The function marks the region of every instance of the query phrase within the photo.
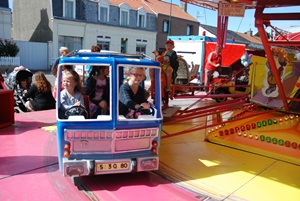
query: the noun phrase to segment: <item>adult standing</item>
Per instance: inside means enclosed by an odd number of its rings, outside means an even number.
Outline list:
[[[60,58],[64,57],[65,56],[69,53],[69,49],[66,47],[60,47],[59,51],[61,55],[61,56],[57,58],[53,64],[52,73],[56,78],[53,90],[53,97],[56,98],[57,96],[57,92],[62,90],[63,89],[59,90],[57,88],[58,82],[57,78],[57,74],[58,66]]]
[[[207,59],[207,61],[205,65],[205,81],[206,91],[207,93],[209,89],[209,85],[213,76],[213,74],[217,67],[221,66],[222,61],[222,57],[221,53],[222,51],[222,47],[218,46],[216,46],[216,49],[210,53]]]
[[[92,70],[93,66],[91,66],[87,65],[86,67],[85,65],[84,80],[84,85],[88,84],[87,83],[87,80],[90,76],[90,74]],[[95,44],[96,45],[92,45],[91,50],[91,52],[101,52],[101,47],[99,45]]]
[[[59,63],[59,59],[65,56],[69,53],[69,51],[68,47],[60,47],[59,51],[61,55],[54,61],[52,68],[52,74],[55,76],[57,76],[57,68]]]
[[[97,45],[92,45],[91,50],[91,52],[101,52],[101,47],[100,46],[96,44]]]

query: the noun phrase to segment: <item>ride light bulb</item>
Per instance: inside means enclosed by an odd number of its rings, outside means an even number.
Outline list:
[[[158,146],[158,142],[157,141],[153,141],[152,144],[155,148],[156,147]]]
[[[69,157],[70,153],[67,151],[64,152],[64,157],[67,158]]]
[[[152,147],[151,151],[155,154],[157,154],[157,148],[156,147]]]
[[[70,145],[69,144],[65,144],[64,149],[65,151],[69,151],[70,149]]]

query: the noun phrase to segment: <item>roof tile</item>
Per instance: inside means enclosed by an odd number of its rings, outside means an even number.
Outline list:
[[[126,3],[132,8],[136,10],[139,8],[144,7],[147,12],[151,13],[167,15],[167,16],[171,15],[171,17],[175,17],[178,18],[195,22],[198,22],[198,20],[194,18],[194,17],[183,10],[179,5],[175,4],[170,4],[170,3],[159,0],[107,0],[113,5],[119,6],[122,3]]]

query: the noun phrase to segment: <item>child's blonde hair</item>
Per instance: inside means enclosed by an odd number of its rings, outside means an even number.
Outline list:
[[[132,74],[133,71],[138,70],[142,70],[144,73],[145,76],[146,72],[144,68],[142,67],[137,67],[131,66],[130,68],[129,66],[128,73],[128,74]]]
[[[74,91],[76,91],[82,93],[82,85],[81,80],[79,75],[75,70],[71,69],[67,69],[67,70],[62,71],[62,76],[67,76],[65,77],[71,76],[76,83],[76,85],[74,89]]]
[[[138,70],[142,70],[145,78],[146,74],[145,68],[141,67],[136,67],[132,66],[130,67],[129,68],[127,72],[127,75],[131,74],[134,72],[132,71]],[[127,76],[126,80],[127,82],[129,80],[129,76]]]

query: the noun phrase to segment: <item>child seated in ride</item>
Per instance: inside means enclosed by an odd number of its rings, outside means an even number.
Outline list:
[[[165,43],[166,50],[160,56],[159,54],[156,50],[153,52],[156,58],[156,60],[160,62],[161,63],[162,71],[165,73],[166,77],[166,92],[170,92],[171,90],[171,84],[175,79],[177,75],[178,63],[178,58],[176,52],[173,50],[175,46],[174,45],[174,41],[170,39]],[[150,70],[150,76],[152,80],[154,74],[153,69]]]
[[[67,118],[66,115],[66,111],[75,106],[80,106],[85,109],[83,94],[82,96],[82,87],[80,79],[80,77],[76,71],[72,69],[70,70],[64,70],[62,73],[62,85],[64,89],[60,92],[60,118]]]
[[[147,100],[147,96],[148,92],[139,84],[144,80],[145,76],[145,69],[141,67],[129,67],[129,69],[127,75],[127,82],[123,83],[120,88],[119,107],[119,115],[123,115],[127,118],[131,119],[133,118],[137,118],[138,114],[134,115],[135,111],[141,109],[145,110],[149,110],[150,109],[150,105]]]
[[[91,118],[97,118],[98,115],[108,115],[109,113],[108,107],[109,103],[109,96],[110,98],[109,91],[110,86],[109,83],[109,66],[93,66],[92,70],[88,79],[87,78],[87,83],[85,91],[85,94],[90,96],[89,97],[91,102],[90,106],[90,110]]]

